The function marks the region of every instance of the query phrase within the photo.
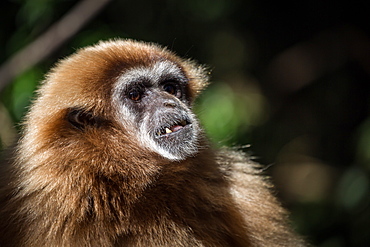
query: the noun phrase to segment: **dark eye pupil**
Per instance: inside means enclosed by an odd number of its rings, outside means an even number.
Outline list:
[[[141,93],[139,91],[135,90],[130,92],[129,93],[129,98],[134,101],[137,101],[141,99]]]
[[[166,84],[164,87],[164,90],[170,94],[175,95],[177,91],[175,86],[170,84]]]

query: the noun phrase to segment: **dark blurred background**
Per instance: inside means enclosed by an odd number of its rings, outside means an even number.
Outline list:
[[[212,84],[197,102],[197,110],[210,138],[218,145],[239,146],[251,146],[244,149],[267,168],[267,172],[277,186],[277,194],[292,213],[291,219],[298,232],[306,236],[313,245],[327,247],[356,246],[370,246],[370,74],[370,20],[365,1],[296,1],[292,2],[255,0],[137,0],[133,1],[95,0],[76,1],[66,0],[3,0],[0,15],[0,138],[2,148],[10,144],[19,130],[19,123],[27,110],[38,84],[49,69],[58,59],[65,57],[81,47],[95,43],[100,40],[118,37],[155,42],[168,47],[181,56],[195,59],[199,62],[208,66],[212,72]]]

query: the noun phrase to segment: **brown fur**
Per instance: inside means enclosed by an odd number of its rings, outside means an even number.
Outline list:
[[[190,79],[189,91],[193,100],[207,83],[203,68],[190,61],[181,59],[170,52],[157,46],[138,42],[117,40],[84,49],[62,61],[48,74],[26,119],[23,136],[16,147],[14,156],[4,174],[4,184],[1,194],[0,246],[236,246],[302,246],[303,242],[287,226],[286,214],[269,191],[271,186],[259,173],[255,165],[239,153],[228,151],[213,152],[202,137],[200,153],[181,162],[173,162],[140,147],[133,137],[135,133],[123,128],[117,122],[111,102],[113,84],[119,75],[128,69],[138,65],[147,66],[156,61],[169,60],[177,64]],[[99,126],[89,126],[84,132],[76,131],[66,120],[66,109],[81,105],[103,120]]]

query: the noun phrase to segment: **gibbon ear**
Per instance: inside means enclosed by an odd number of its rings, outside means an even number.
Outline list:
[[[190,91],[190,95],[193,101],[200,95],[203,90],[205,90],[210,83],[209,80],[210,75],[210,71],[206,66],[200,65],[199,65],[195,62],[191,60],[185,60],[187,61],[183,61],[184,69],[185,71],[188,75],[190,81],[189,85]]]
[[[95,117],[91,111],[87,111],[83,109],[79,108],[69,108],[67,114],[67,119],[69,123],[73,126],[78,129],[83,130],[88,126],[97,126],[99,122],[97,117]]]

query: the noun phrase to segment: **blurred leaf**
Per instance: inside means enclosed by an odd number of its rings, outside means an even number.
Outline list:
[[[117,32],[113,31],[110,27],[110,26],[106,25],[94,24],[94,29],[90,29],[79,32],[74,38],[71,45],[74,48],[84,47],[90,45],[94,44],[101,40],[105,40],[112,39],[116,37],[117,37]]]
[[[35,39],[36,36],[40,35],[41,32],[54,21],[55,16],[55,12],[60,11],[60,9],[55,7],[60,1],[42,0],[17,0],[20,4],[20,8],[16,16],[16,28],[12,34],[8,38],[6,50],[8,55],[12,54],[19,50]]]
[[[359,134],[357,149],[357,158],[360,163],[365,165],[367,169],[370,169],[370,118],[369,118],[360,126],[359,131],[358,130]]]
[[[340,181],[339,185],[337,189],[337,202],[342,206],[348,209],[352,209],[360,204],[363,200],[367,198],[369,194],[369,188],[370,183],[368,178],[364,172],[358,169],[354,168],[349,168],[343,175]]]
[[[223,83],[216,83],[205,91],[198,103],[196,108],[199,113],[199,117],[207,132],[212,139],[217,142],[221,142],[224,144],[233,144],[250,130],[252,126],[259,123],[263,117],[262,117],[265,110],[265,102],[260,94],[250,91],[247,87],[238,85],[233,87],[229,84]]]
[[[38,68],[36,67],[29,70],[18,77],[14,82],[12,86],[11,95],[11,113],[15,118],[18,122],[22,117],[27,109],[26,108],[30,103],[31,99],[38,84],[42,77],[43,72]]]
[[[52,18],[54,14],[55,6],[58,1],[44,0],[22,0],[18,2],[22,3],[19,13],[18,17],[20,22],[26,25],[29,29],[39,28],[41,24],[45,24],[44,25],[49,22]]]
[[[192,0],[184,2],[193,15],[195,15],[199,18],[210,21],[219,18],[223,15],[228,12],[235,3],[235,1],[219,0]]]
[[[345,247],[346,245],[345,246],[345,241],[340,236],[337,236],[330,238],[325,241],[323,242],[325,243],[320,244],[319,247]]]
[[[4,147],[9,146],[14,140],[16,134],[13,128],[13,123],[6,108],[5,108],[3,104],[0,103],[0,127],[1,125],[0,132],[0,150]]]

